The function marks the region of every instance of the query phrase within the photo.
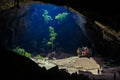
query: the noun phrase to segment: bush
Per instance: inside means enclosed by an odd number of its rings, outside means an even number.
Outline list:
[[[44,58],[40,55],[37,55],[36,58],[38,60],[42,60]]]
[[[17,48],[13,49],[13,51],[20,55],[23,55],[24,57],[25,53],[25,50],[19,47],[15,47]]]
[[[31,58],[31,54],[29,52],[25,52],[25,57]]]
[[[31,58],[29,57],[31,57],[31,53],[27,52],[23,49],[19,47],[15,47],[17,48],[13,49],[13,51],[20,55],[27,57]]]

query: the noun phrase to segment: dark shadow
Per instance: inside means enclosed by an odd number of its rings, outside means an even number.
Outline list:
[[[0,62],[1,66],[0,70],[1,74],[1,80],[2,78],[7,79],[7,77],[2,77],[5,76],[10,76],[9,79],[16,79],[14,80],[21,79],[21,80],[28,79],[37,80],[41,79],[46,80],[44,79],[60,80],[89,80],[88,76],[86,76],[82,74],[80,76],[75,73],[71,75],[69,74],[65,71],[60,71],[57,66],[47,71],[45,68],[41,68],[35,63],[31,60],[22,56],[18,55],[17,54],[2,47],[0,47]],[[74,8],[79,11],[79,5],[81,4],[76,4],[74,7],[73,4],[79,0],[73,1],[69,1],[71,2],[67,3],[66,0],[62,1],[57,1],[53,0],[53,1],[50,0],[45,0],[49,2],[48,3],[51,1],[51,3],[53,2],[54,4],[63,5],[64,2],[70,6],[73,6],[73,8]],[[0,31],[0,36],[4,36],[4,37],[8,36],[9,32],[7,33],[4,35],[1,33],[1,29]],[[0,24],[0,28],[2,25],[2,27],[5,32],[7,28],[5,27],[4,26],[4,25]],[[100,66],[101,64],[98,60],[94,58],[95,62],[96,61]],[[1,19],[1,20],[2,21],[1,23],[7,20],[3,19]],[[19,2],[17,2],[16,5],[19,6]],[[91,74],[92,76],[96,76],[90,73],[88,74]],[[109,8],[110,10],[112,9],[110,8]],[[3,39],[2,39],[3,41],[5,40]],[[86,72],[84,73],[89,73],[87,72]],[[20,0],[16,0],[18,1]],[[13,21],[12,19],[11,21]],[[9,23],[11,23],[10,21]],[[9,31],[9,29],[7,30]],[[102,49],[101,51],[103,51]],[[93,80],[95,80],[94,78]]]
[[[14,0],[14,7],[20,8],[20,4],[19,6],[20,0]]]
[[[89,76],[82,75],[79,75],[75,73],[76,74],[71,74],[71,75],[67,72],[63,70],[59,70],[58,67],[59,66],[56,66],[48,70],[44,69],[46,68],[41,68],[35,63],[31,60],[30,59],[23,56],[17,55],[17,54],[2,47],[0,47],[0,59],[1,69],[0,67],[1,74],[1,78],[3,79],[7,79],[8,77],[6,76],[9,76],[9,79],[18,80],[16,79],[26,80],[24,79],[37,80],[41,79],[44,80],[57,80],[55,79],[60,80],[84,80],[82,79],[87,80],[91,80],[87,77]]]

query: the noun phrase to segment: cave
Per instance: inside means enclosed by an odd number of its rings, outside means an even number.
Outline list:
[[[14,8],[13,11],[8,12],[8,15],[7,18],[13,21],[8,21],[8,23],[2,24],[7,28],[3,34],[8,36],[1,38],[4,39],[6,38],[7,39],[6,43],[3,39],[3,41],[8,49],[13,49],[17,47],[23,48],[24,49],[34,55],[41,53],[46,53],[50,52],[51,48],[51,46],[47,44],[49,41],[51,37],[50,36],[49,27],[52,27],[57,35],[55,38],[53,45],[54,45],[54,50],[58,50],[57,51],[61,49],[61,51],[72,54],[77,55],[75,54],[78,47],[82,47],[85,46],[90,47],[91,45],[91,44],[86,34],[85,29],[86,20],[84,16],[81,14],[69,9],[69,8],[61,6],[59,6],[51,4],[35,4],[35,3],[33,4],[20,6],[22,7],[16,11]],[[14,21],[13,19],[14,16]],[[17,13],[14,13],[15,12]],[[12,26],[9,26],[10,25]]]
[[[117,6],[110,6],[118,2],[110,1],[106,2],[102,1],[88,1],[78,0],[74,1],[70,0],[68,1],[60,0],[54,1],[56,0],[21,0],[19,6],[14,5],[11,0],[5,1],[0,1],[0,58],[1,63],[2,67],[0,70],[9,74],[1,74],[4,75],[10,75],[13,71],[13,75],[9,78],[14,79],[18,79],[19,75],[21,75],[20,79],[24,79],[27,78],[28,80],[30,75],[33,79],[33,80],[39,78],[38,76],[42,75],[41,78],[46,79],[48,78],[54,80],[58,79],[67,80],[67,79],[72,80],[91,80],[90,77],[80,74],[75,73],[70,75],[64,68],[62,73],[61,69],[58,69],[59,65],[50,69],[51,70],[45,70],[48,68],[41,68],[41,66],[46,59],[54,62],[55,60],[57,65],[62,62],[66,64],[67,68],[72,67],[80,68],[79,73],[83,73],[87,74],[92,75],[92,79],[96,80],[96,76],[103,76],[107,73],[113,75],[113,76],[106,76],[103,78],[108,79],[115,78],[114,75],[118,74],[117,75],[118,80],[120,79],[119,74],[120,70],[119,67],[120,53],[119,55],[120,45],[120,34],[119,21],[120,17],[118,4]],[[92,53],[91,57],[86,56],[78,57],[77,48],[87,47],[91,49]],[[81,63],[83,65],[85,60],[85,66],[91,67],[97,67],[95,69],[95,73],[86,68],[81,67]],[[49,55],[52,56],[52,59],[47,59]],[[101,60],[105,62],[101,64]],[[25,75],[29,73],[29,76]],[[66,62],[70,59],[71,61]],[[66,66],[62,66],[62,67],[66,67]],[[42,76],[46,75],[46,77]],[[93,61],[94,63],[90,62]],[[16,0],[14,1],[20,1]]]

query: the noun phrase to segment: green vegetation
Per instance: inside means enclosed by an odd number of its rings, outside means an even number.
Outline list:
[[[38,60],[43,60],[43,57],[41,55],[37,55],[35,58]]]
[[[53,48],[55,44],[54,45],[55,38],[56,40],[57,33],[54,32],[54,28],[51,26],[49,26],[49,32],[50,32],[49,36],[50,36],[49,40],[47,44],[50,45],[51,45],[52,49],[53,52]]]
[[[28,52],[27,52],[23,49],[19,47],[15,47],[17,48],[13,49],[13,51],[20,55],[30,58],[31,56],[32,55]]]
[[[28,52],[25,52],[25,57],[26,57],[30,58],[31,56],[32,55]]]
[[[61,22],[67,17],[68,13],[66,12],[62,12],[64,13],[59,13],[59,14],[55,16],[55,18],[58,22],[59,24]]]
[[[44,12],[42,16],[44,17],[44,21],[47,23],[51,20],[53,20],[51,16],[48,15],[48,11],[46,10],[44,10]]]

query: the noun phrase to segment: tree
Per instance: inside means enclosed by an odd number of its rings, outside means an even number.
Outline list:
[[[54,28],[51,26],[49,26],[49,32],[50,32],[49,36],[50,36],[49,40],[47,44],[50,45],[51,45],[52,50],[53,52],[54,44],[55,46],[54,42],[56,38],[57,34],[57,33],[54,32]]]

